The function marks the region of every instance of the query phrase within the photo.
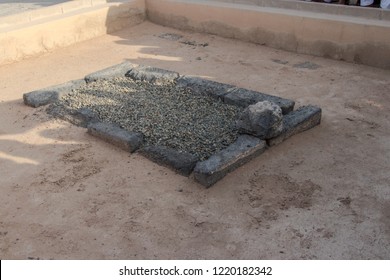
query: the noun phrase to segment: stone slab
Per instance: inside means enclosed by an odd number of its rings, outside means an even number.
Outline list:
[[[255,137],[247,135],[240,135],[236,141],[225,149],[213,155],[208,159],[197,164],[194,170],[194,176],[196,180],[204,186],[209,187],[224,177],[230,172],[241,166],[265,151],[266,147],[266,142]]]
[[[57,85],[40,90],[38,90],[23,94],[23,99],[25,104],[32,107],[38,107],[46,105],[52,103],[56,101],[64,94],[71,92],[72,90],[85,85],[85,81],[82,79],[76,80],[71,81],[58,85]]]
[[[53,105],[48,107],[47,112],[48,113],[53,116],[64,120],[81,127],[85,127],[86,128],[90,123],[94,123],[99,121],[99,120],[96,114],[89,109],[88,108],[84,108],[77,110],[75,110],[69,107]]]
[[[286,139],[296,134],[304,131],[314,127],[315,126],[320,124],[321,120],[321,116],[322,110],[318,106],[305,106],[298,109],[288,114],[283,117],[283,128],[282,133],[278,136],[274,138],[267,140],[267,145],[272,146],[277,145]]]
[[[107,79],[115,77],[124,77],[126,73],[130,71],[137,66],[127,61],[121,63],[104,69],[90,74],[86,76],[85,77],[85,81],[88,83],[101,79]]]
[[[122,149],[131,153],[137,150],[142,145],[143,141],[143,134],[136,132],[130,132],[123,129],[113,124],[99,122],[95,123],[90,123],[87,128],[88,128],[88,133],[101,139]]]
[[[82,127],[88,127],[89,124],[100,122],[97,116],[94,112],[87,108],[82,108],[78,110],[76,110],[73,114],[74,118],[77,118],[79,121],[78,125]]]
[[[231,90],[235,88],[235,86],[221,83],[196,77],[186,76],[181,76],[177,81],[177,86],[180,87],[190,88],[194,93],[208,95],[217,99],[220,99]]]
[[[246,107],[262,101],[269,101],[274,103],[281,107],[283,115],[291,112],[294,108],[295,102],[292,100],[282,98],[275,96],[270,95],[255,91],[241,88],[235,88],[225,95],[223,97],[223,101],[226,103],[242,107]]]
[[[144,155],[144,156],[157,163],[163,165],[172,169],[180,174],[185,176],[189,176],[194,168],[199,159],[194,155],[184,152],[180,152],[168,147],[162,146],[148,146],[139,151]]]
[[[176,81],[179,77],[179,73],[171,71],[154,67],[146,66],[140,66],[130,70],[126,75],[128,77],[133,78],[131,79],[136,80],[147,81],[153,83],[172,83]]]

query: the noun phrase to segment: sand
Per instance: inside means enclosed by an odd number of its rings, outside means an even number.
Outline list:
[[[183,32],[147,23],[37,57],[0,67],[0,259],[213,259],[390,259],[390,172],[390,116],[390,71],[271,49],[263,46],[206,35]],[[206,78],[295,100],[298,106],[311,104],[323,107],[322,125],[296,136],[273,148],[227,176],[208,190],[192,180],[151,162],[137,154],[128,154],[87,134],[85,129],[49,117],[43,108],[35,109],[25,106],[22,101],[22,93],[75,79],[125,60]],[[158,37],[166,33],[180,34],[184,38],[176,41]],[[198,42],[196,46],[179,43],[186,40]]]

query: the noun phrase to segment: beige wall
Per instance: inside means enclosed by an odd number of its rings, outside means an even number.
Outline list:
[[[83,0],[76,3],[68,2],[58,6],[35,10],[33,13],[24,13],[0,20],[0,65],[14,62],[28,57],[35,56],[54,49],[67,46],[115,31],[142,22],[145,18],[145,4],[144,0],[136,0],[122,1],[107,3],[101,0]],[[16,24],[11,24],[14,18]]]
[[[247,5],[217,1],[156,0],[146,0],[148,19],[155,23],[181,29],[209,33],[231,38],[235,38],[265,45],[272,47],[295,52],[315,55],[364,64],[390,69],[390,21],[370,18],[355,17],[343,15],[333,15],[308,11],[272,8],[255,5]]]
[[[180,29],[208,33],[230,38],[235,38],[289,51],[314,55],[390,69],[390,12],[379,9],[359,8],[287,0],[216,0],[212,1],[200,0],[196,1],[184,0],[115,0],[107,2],[106,0],[77,0],[0,19],[0,64],[6,64],[105,34],[142,22],[147,15],[148,19],[155,23]]]

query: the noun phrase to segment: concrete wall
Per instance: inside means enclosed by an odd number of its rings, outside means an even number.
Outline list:
[[[65,3],[24,13],[18,14],[8,17],[0,18],[0,65],[14,62],[28,57],[37,55],[58,48],[67,46],[115,31],[142,22],[145,18],[145,4],[144,0],[111,1],[93,0],[79,0]]]
[[[320,9],[324,6],[313,3],[305,3],[310,5],[299,10],[283,8],[269,7],[265,6],[264,1],[238,0],[197,1],[183,0],[146,0],[147,14],[149,20],[155,23],[180,29],[189,30],[208,33],[230,38],[235,38],[289,51],[314,55],[390,69],[390,30],[389,11],[378,10],[374,13],[370,8],[367,17],[360,16],[361,10],[347,10],[351,7],[342,7],[345,13],[333,14],[324,13],[321,10],[317,11],[313,5],[317,5]],[[281,3],[287,6],[286,1]]]
[[[155,23],[180,29],[214,34],[220,36],[239,39],[289,51],[314,55],[390,69],[390,11],[388,10],[322,4],[288,0],[143,0],[76,0],[7,17],[0,17],[0,65],[9,63],[112,32],[142,22],[147,15],[148,19]]]

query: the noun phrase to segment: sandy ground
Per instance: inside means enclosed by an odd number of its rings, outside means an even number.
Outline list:
[[[187,33],[147,23],[51,53],[0,68],[0,259],[214,259],[390,259],[390,170],[390,71],[275,50],[263,46],[206,35]],[[22,93],[79,78],[89,73],[125,60],[204,77],[296,100],[298,106],[307,104],[320,105],[323,110],[322,124],[275,147],[229,175],[208,190],[188,178],[183,177],[136,154],[129,154],[87,135],[85,129],[48,117],[43,108],[35,109],[23,105]],[[180,34],[184,37],[177,41],[158,37],[166,32]],[[182,44],[182,40],[192,40],[200,44],[209,43],[207,47]]]

